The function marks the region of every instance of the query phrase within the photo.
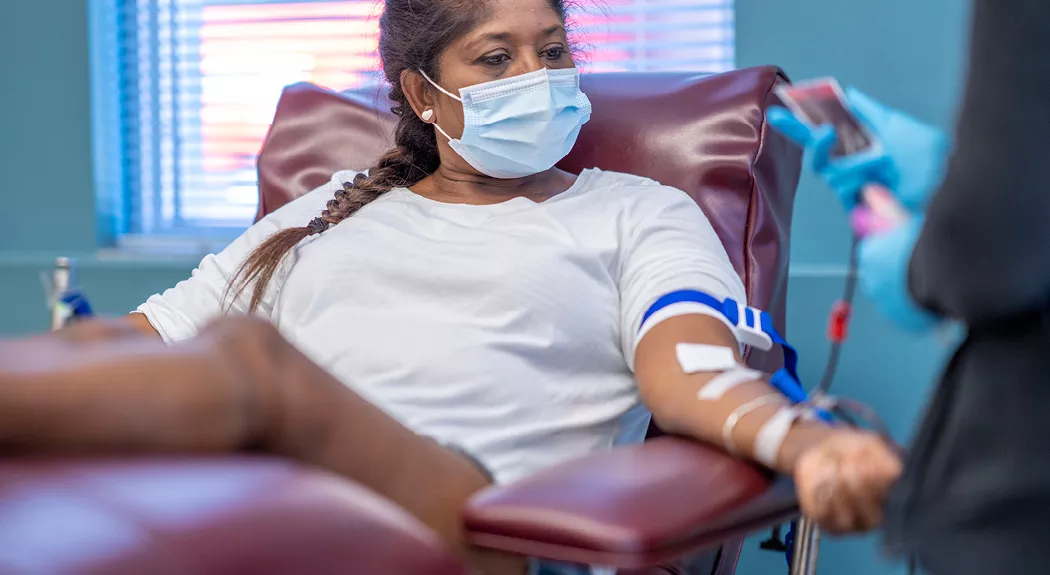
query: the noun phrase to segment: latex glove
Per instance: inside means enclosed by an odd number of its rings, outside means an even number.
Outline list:
[[[949,140],[943,131],[921,122],[906,114],[888,107],[853,88],[846,89],[847,103],[859,120],[869,128],[882,144],[882,150],[834,159],[829,156],[835,140],[835,129],[829,125],[810,128],[784,107],[770,107],[767,117],[770,124],[807,149],[810,169],[819,175],[836,193],[848,212],[857,205],[860,190],[866,183],[877,183],[892,191],[900,203],[914,214],[921,214],[942,178],[949,150]]]
[[[902,468],[899,452],[878,436],[868,432],[843,428],[822,440],[799,456],[793,473],[799,502],[803,514],[812,519],[823,529],[833,534],[839,534],[868,531],[879,526],[882,521],[883,503],[888,490],[899,478]]]
[[[829,156],[835,140],[835,130],[829,125],[810,128],[785,108],[775,107],[768,111],[768,122],[807,149],[810,167],[833,189],[845,208],[855,214],[861,189],[868,184],[878,184],[887,189],[912,216],[905,225],[865,237],[859,247],[859,270],[861,290],[873,300],[877,308],[901,327],[911,331],[926,331],[938,323],[938,318],[920,307],[911,299],[907,282],[909,260],[920,230],[925,207],[941,180],[949,149],[948,139],[944,133],[903,113],[885,106],[851,87],[846,90],[847,103],[861,122],[865,123],[882,144],[882,150],[834,159]]]
[[[861,240],[858,249],[858,269],[860,289],[872,300],[879,311],[904,329],[915,332],[927,331],[939,324],[939,317],[920,307],[912,298],[908,286],[908,273],[911,256],[922,227],[923,219],[916,216],[910,221],[889,232],[871,235]]]

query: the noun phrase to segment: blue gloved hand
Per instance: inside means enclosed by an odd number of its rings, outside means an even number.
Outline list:
[[[923,218],[917,217],[891,231],[868,236],[862,240],[858,247],[858,279],[861,290],[872,300],[879,311],[904,329],[915,332],[927,331],[939,324],[939,318],[916,304],[912,298],[908,286],[908,273],[911,256],[922,227]]]
[[[862,188],[868,184],[879,184],[892,192],[895,198],[912,216],[909,221],[891,230],[867,236],[860,242],[858,268],[861,290],[873,300],[877,308],[903,328],[913,331],[926,331],[938,323],[938,318],[917,305],[911,298],[907,281],[910,258],[920,231],[925,208],[942,178],[949,149],[948,139],[944,133],[905,114],[887,107],[854,89],[847,89],[847,101],[857,118],[869,128],[882,144],[881,150],[833,159],[829,156],[836,137],[832,126],[809,127],[785,108],[775,107],[770,109],[767,116],[770,124],[807,149],[811,168],[833,189],[848,212],[856,208]]]
[[[858,202],[860,191],[865,184],[877,183],[892,191],[900,203],[914,214],[921,214],[942,178],[949,150],[949,141],[944,132],[901,112],[887,107],[852,87],[846,90],[847,103],[859,120],[869,128],[882,144],[882,149],[846,157],[831,159],[830,153],[836,138],[834,128],[829,125],[812,128],[795,117],[793,113],[782,107],[770,107],[767,117],[770,124],[807,149],[811,169],[820,176],[836,193],[847,210],[852,210]]]

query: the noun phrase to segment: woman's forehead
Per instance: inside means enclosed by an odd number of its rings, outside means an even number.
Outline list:
[[[487,0],[484,18],[461,39],[468,43],[494,39],[518,40],[525,42],[544,39],[544,37],[559,35],[564,32],[561,16],[553,9],[549,0]]]

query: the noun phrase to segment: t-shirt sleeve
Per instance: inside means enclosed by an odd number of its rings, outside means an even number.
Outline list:
[[[629,195],[621,221],[621,263],[619,280],[622,348],[628,364],[633,370],[635,349],[640,338],[641,325],[644,314],[660,297],[679,290],[698,290],[719,299],[732,298],[740,302],[746,301],[746,292],[711,224],[703,212],[685,192],[674,188],[655,185],[640,188]],[[696,304],[678,309],[679,313],[693,313],[710,315],[729,323],[721,314]]]
[[[246,313],[251,299],[251,286],[235,299],[227,300],[227,286],[249,254],[275,232],[288,228],[303,226],[319,215],[344,181],[351,181],[356,172],[337,172],[330,182],[273,212],[252,226],[220,253],[206,256],[192,273],[190,278],[159,294],[153,296],[135,310],[145,315],[164,340],[170,343],[194,337],[202,327],[217,317],[228,307],[232,313]],[[284,276],[294,260],[294,254],[289,254],[271,282],[255,313],[267,317],[271,316]]]

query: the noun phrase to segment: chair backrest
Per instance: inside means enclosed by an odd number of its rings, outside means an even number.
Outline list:
[[[764,111],[777,100],[773,89],[788,80],[776,67],[756,67],[715,75],[687,73],[636,74],[622,73],[583,76],[583,87],[593,103],[593,118],[583,129],[576,147],[560,166],[574,173],[592,167],[641,175],[688,192],[708,215],[745,285],[751,305],[770,311],[778,328],[784,331],[790,228],[793,204],[801,166],[800,149],[766,125]],[[392,145],[393,116],[389,111],[390,103],[378,89],[363,93],[334,93],[306,83],[286,88],[258,160],[261,216],[325,183],[336,170],[366,168]],[[769,370],[779,367],[779,357],[764,355],[748,358],[751,365]]]
[[[776,67],[756,67],[717,75],[679,74],[608,74],[584,76],[583,87],[593,103],[593,114],[571,154],[560,165],[573,173],[593,167],[645,176],[688,192],[710,218],[747,290],[750,304],[770,312],[778,329],[784,332],[791,215],[801,166],[801,150],[765,124],[765,109],[777,101],[773,88],[788,80]],[[258,160],[260,217],[330,180],[332,173],[345,169],[364,169],[392,146],[393,115],[389,112],[390,102],[377,90],[366,93],[334,93],[306,83],[286,88]],[[744,541],[734,539],[685,563],[656,569],[650,572],[732,575]],[[770,354],[750,354],[747,363],[768,372],[780,367],[780,358]],[[660,434],[654,427],[649,436]]]

